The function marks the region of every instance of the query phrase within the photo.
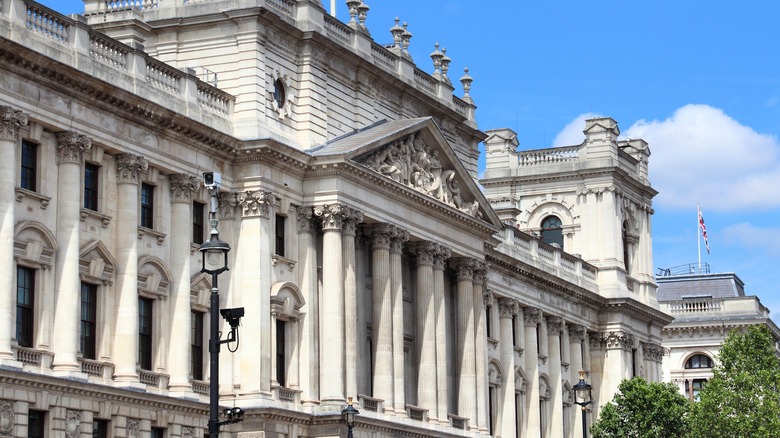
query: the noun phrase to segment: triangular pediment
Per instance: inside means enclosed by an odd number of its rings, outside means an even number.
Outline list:
[[[422,195],[436,200],[467,215],[500,227],[500,221],[491,208],[477,185],[460,161],[452,148],[431,117],[401,120],[380,123],[335,140],[313,152],[313,156],[323,158],[341,156],[346,161],[352,162],[399,184],[414,190]]]

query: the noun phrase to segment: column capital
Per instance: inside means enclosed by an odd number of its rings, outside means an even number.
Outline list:
[[[625,331],[611,331],[609,332],[603,332],[595,333],[589,337],[591,350],[614,349],[622,349],[628,351],[632,350],[635,345],[635,338],[633,334]]]
[[[260,217],[269,218],[271,207],[275,201],[276,197],[273,193],[269,191],[260,190],[252,191],[248,190],[243,192],[238,193],[237,202],[242,209],[242,217]]]
[[[511,318],[517,313],[518,307],[518,302],[512,298],[504,297],[497,298],[500,318]]]
[[[472,258],[466,257],[461,257],[450,260],[450,267],[455,270],[457,279],[459,281],[467,280],[472,281],[474,280],[474,272],[477,265],[476,260]]]
[[[327,204],[314,207],[313,211],[315,216],[322,220],[322,231],[335,230],[342,230],[344,225],[344,220],[353,216],[359,213],[356,209],[351,208],[346,205],[339,203]]]
[[[484,306],[489,306],[493,304],[495,297],[492,290],[488,289],[489,288],[484,288],[482,293],[483,301]]]
[[[416,262],[416,266],[433,265],[435,256],[436,256],[439,250],[439,245],[433,242],[427,241],[422,241],[418,242],[414,242],[410,244],[410,253],[415,256]]]
[[[344,217],[342,224],[342,234],[353,237],[357,236],[356,235],[356,231],[358,224],[362,223],[363,219],[363,214],[359,210],[349,207],[345,206],[345,210],[346,209],[350,210],[348,214]]]
[[[547,324],[548,335],[555,335],[559,336],[563,333],[563,329],[564,321],[562,317],[558,316],[548,316],[544,318]]]
[[[487,271],[487,262],[480,260],[476,260],[474,266],[473,279],[474,283],[483,284],[485,283]]]
[[[438,247],[438,251],[435,253],[433,263],[435,270],[444,270],[447,261],[451,256],[451,252],[450,248],[439,244]]]
[[[220,220],[231,220],[235,218],[236,208],[238,204],[237,197],[237,193],[220,193],[220,196],[218,196],[218,204],[217,211],[219,215]]]
[[[669,350],[665,348],[658,344],[646,342],[640,342],[642,346],[643,352],[643,356],[649,360],[659,363],[662,363],[664,355],[669,355]]]
[[[83,151],[91,149],[91,140],[88,136],[72,131],[63,131],[56,134],[57,150],[56,161],[58,165],[62,163],[70,163],[81,164]]]
[[[298,233],[313,233],[314,229],[314,224],[312,220],[313,216],[313,211],[312,207],[296,207],[296,217]]]
[[[390,246],[390,253],[401,254],[403,250],[403,245],[408,241],[409,237],[409,232],[406,230],[395,226],[396,231],[395,235],[391,237]]]
[[[540,324],[542,317],[542,313],[539,308],[531,307],[524,307],[523,310],[524,322],[524,326],[529,327],[536,327]]]
[[[570,324],[566,326],[568,327],[569,339],[571,343],[582,343],[585,338],[586,330],[584,326],[576,324]]]
[[[385,223],[379,223],[371,226],[367,228],[368,234],[371,237],[372,249],[384,249],[389,250],[391,245],[391,241],[397,233],[397,230],[395,226]]]
[[[168,176],[170,185],[171,199],[172,203],[187,203],[192,201],[192,194],[198,190],[199,186],[198,178],[192,175],[186,174],[172,174]]]
[[[128,183],[137,184],[139,181],[139,176],[140,172],[148,170],[148,161],[143,157],[133,154],[119,154],[115,156],[117,168],[117,183]]]
[[[9,106],[0,106],[0,140],[16,140],[19,128],[27,125],[29,115],[20,110],[16,110]]]

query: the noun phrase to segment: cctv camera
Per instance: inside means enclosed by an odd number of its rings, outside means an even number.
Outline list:
[[[245,312],[243,307],[238,308],[233,308],[221,309],[220,313],[223,317],[233,328],[238,327],[241,318],[244,316]]]
[[[220,188],[221,184],[221,174],[214,172],[207,172],[203,174],[203,178],[204,186],[210,189],[216,189]]]

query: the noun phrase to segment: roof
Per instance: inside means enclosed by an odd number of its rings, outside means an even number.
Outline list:
[[[666,301],[672,301],[690,298],[715,298],[736,297],[745,296],[744,288],[744,284],[735,273],[719,273],[715,274],[681,275],[656,277],[656,281],[658,286],[657,293],[657,298],[659,302]]]

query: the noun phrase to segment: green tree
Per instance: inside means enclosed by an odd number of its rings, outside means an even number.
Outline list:
[[[593,438],[681,438],[686,436],[689,431],[689,412],[691,403],[680,393],[676,385],[669,383],[650,383],[638,377],[629,380],[625,380],[620,384],[618,392],[613,399],[602,408],[598,420],[589,428]]]
[[[714,376],[704,386],[699,395],[700,400],[693,409],[692,424],[694,435],[698,437],[736,438],[749,437],[753,438],[772,437],[780,437],[780,363],[777,358],[774,346],[774,341],[767,326],[752,326],[745,331],[733,331],[728,334],[719,354],[719,362],[713,369]]]

